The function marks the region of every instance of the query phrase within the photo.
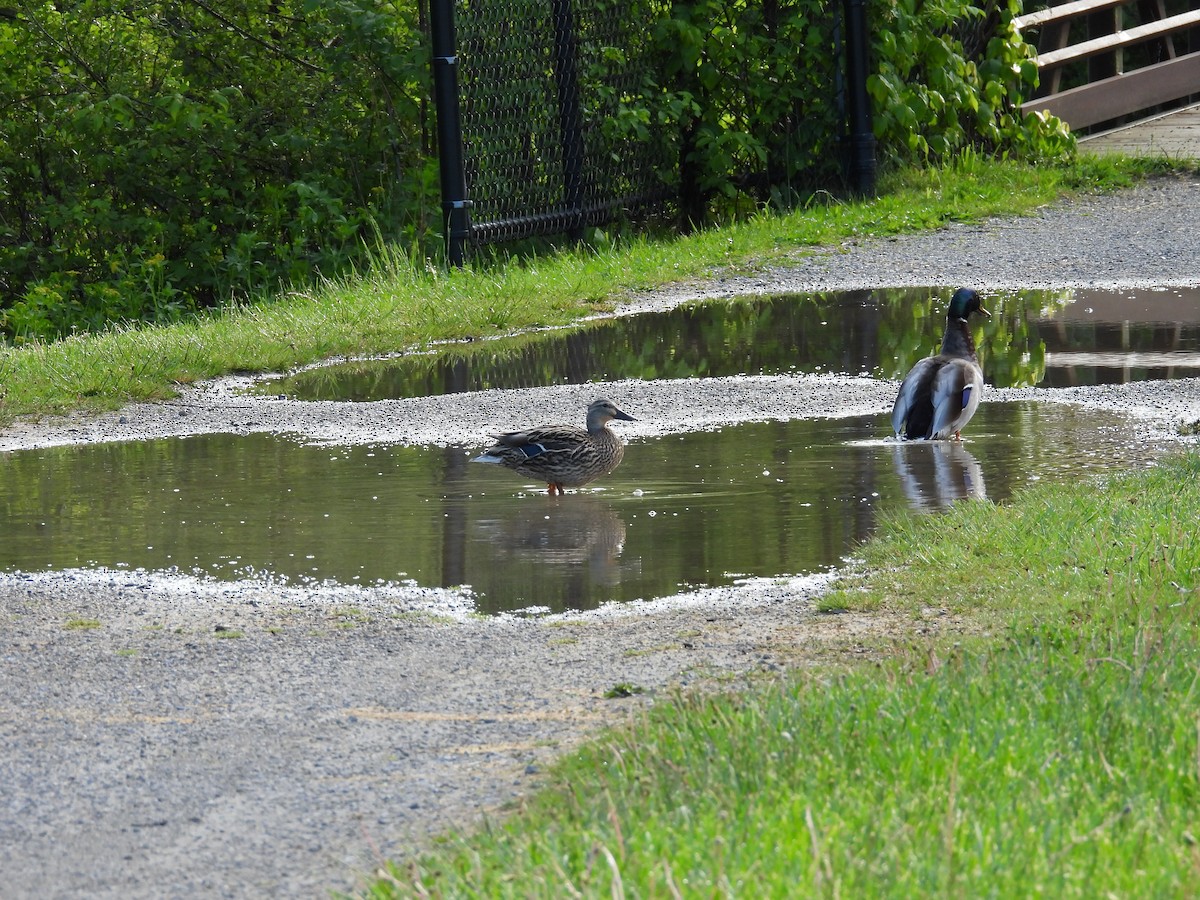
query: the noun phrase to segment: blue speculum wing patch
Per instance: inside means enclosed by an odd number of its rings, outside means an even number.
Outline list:
[[[963,388],[961,399],[961,404],[964,409],[968,406],[973,386],[969,385]]]
[[[519,449],[526,458],[531,458],[539,455],[545,452],[546,448],[541,444],[535,444],[520,445]]]

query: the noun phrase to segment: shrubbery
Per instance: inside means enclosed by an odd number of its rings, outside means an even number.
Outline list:
[[[335,272],[358,254],[377,226],[386,239],[405,240],[419,227],[428,193],[430,160],[422,144],[425,63],[414,11],[356,0],[212,0],[201,2],[83,0],[70,4],[23,2],[0,25],[0,92],[6,113],[0,120],[0,280],[4,331],[10,335],[54,335],[122,319],[162,320],[282,281]]]
[[[81,0],[67,5],[23,0],[0,15],[0,326],[9,339],[54,336],[124,320],[163,321],[240,296],[339,272],[355,262],[378,240],[419,246],[426,230],[440,228],[435,159],[426,141],[431,128],[426,50],[414,4],[353,0],[135,0]],[[828,137],[838,124],[806,99],[837,75],[825,4],[812,0],[678,2],[653,25],[663,67],[638,96],[620,98],[620,116],[607,123],[628,136],[659,135],[681,161],[693,219],[722,204],[792,202],[799,172],[815,188],[832,166]],[[876,130],[884,160],[937,162],[968,146],[990,153],[1060,153],[1071,141],[1058,122],[1019,116],[1015,106],[1036,78],[1029,52],[1010,25],[1018,0],[990,12],[995,29],[981,62],[968,60],[955,29],[986,14],[960,0],[882,0],[871,5]]]
[[[738,212],[743,201],[788,205],[820,188],[836,187],[841,177],[844,122],[835,97],[842,66],[841,0],[779,0],[757,4],[740,0],[695,0],[670,5],[670,13],[653,20],[653,8],[642,12],[652,19],[660,67],[635,98],[627,98],[621,119],[633,138],[653,133],[644,125],[657,124],[681,161],[680,184],[685,220],[702,221],[714,212]],[[1021,0],[990,0],[981,8],[965,0],[880,0],[868,4],[871,74],[868,84],[880,160],[885,164],[940,164],[967,148],[990,155],[1056,156],[1073,150],[1074,142],[1063,122],[1040,115],[1021,115],[1018,106],[1038,84],[1033,49],[1024,43],[1011,22],[1021,11]],[[964,50],[964,36],[971,38],[972,50]]]
[[[991,0],[988,8],[979,8],[964,0],[892,0],[872,7],[875,71],[867,84],[873,103],[875,132],[886,157],[901,162],[939,162],[968,147],[998,154],[1008,153],[1026,157],[1057,156],[1072,150],[1075,144],[1064,122],[1039,114],[1021,114],[1018,106],[1038,86],[1033,48],[1023,42],[1012,21],[1022,10],[1021,0]],[[961,34],[973,32],[983,35],[977,61],[964,52]]]

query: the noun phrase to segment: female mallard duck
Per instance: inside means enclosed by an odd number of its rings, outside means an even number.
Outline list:
[[[497,443],[471,461],[504,465],[522,475],[547,482],[550,495],[564,493],[564,487],[579,487],[614,470],[622,460],[624,451],[623,441],[606,426],[613,419],[634,421],[633,417],[621,411],[611,399],[598,399],[591,403],[588,409],[585,429],[567,425],[552,425],[494,436]]]
[[[892,413],[892,426],[896,436],[908,439],[961,439],[960,432],[977,410],[982,393],[983,378],[967,320],[973,311],[990,318],[990,313],[982,307],[979,295],[973,290],[961,287],[951,298],[940,354],[917,361],[903,380]]]

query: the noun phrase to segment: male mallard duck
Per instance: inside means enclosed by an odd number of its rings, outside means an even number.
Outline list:
[[[903,436],[907,439],[961,439],[960,432],[977,410],[982,393],[983,378],[967,320],[973,311],[990,318],[990,313],[982,307],[979,295],[973,290],[961,287],[951,298],[940,354],[917,361],[903,380],[892,413],[892,427],[897,437]]]
[[[611,399],[598,399],[591,403],[588,409],[585,429],[567,425],[552,425],[494,436],[497,443],[471,461],[504,465],[527,477],[547,481],[550,495],[564,493],[564,487],[579,487],[614,470],[623,458],[624,444],[618,436],[607,428],[607,423],[614,419],[634,421],[633,417],[621,411]]]

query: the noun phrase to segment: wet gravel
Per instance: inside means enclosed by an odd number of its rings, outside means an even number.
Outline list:
[[[534,789],[551,759],[603,725],[633,714],[663,690],[802,666],[816,654],[866,652],[871,633],[893,627],[886,617],[819,616],[812,609],[824,578],[761,581],[585,614],[543,619],[475,619],[460,594],[414,587],[358,588],[223,584],[134,573],[76,573],[0,576],[0,895],[7,897],[319,897],[360,886],[383,857],[403,857],[439,830],[473,823]],[[621,432],[631,438],[750,420],[881,412],[890,406],[894,386],[868,379],[796,376],[566,386],[364,404],[302,403],[238,395],[236,379],[196,387],[170,403],[131,407],[111,415],[19,424],[0,434],[0,450],[212,432],[282,431],[334,442],[482,443],[489,432],[579,408],[602,389],[639,418]],[[1200,179],[1170,177],[1125,192],[1054,205],[1033,215],[898,239],[853,241],[753,275],[716,276],[703,284],[628,299],[622,313],[745,293],[941,284],[993,289],[1200,285]],[[1088,389],[990,392],[985,403],[1023,397],[1117,409],[1134,417],[1129,440],[1160,436],[1200,417],[1200,382],[1186,381]],[[622,681],[645,687],[648,694],[612,701],[603,692]],[[925,628],[954,629],[963,625],[931,608]]]

